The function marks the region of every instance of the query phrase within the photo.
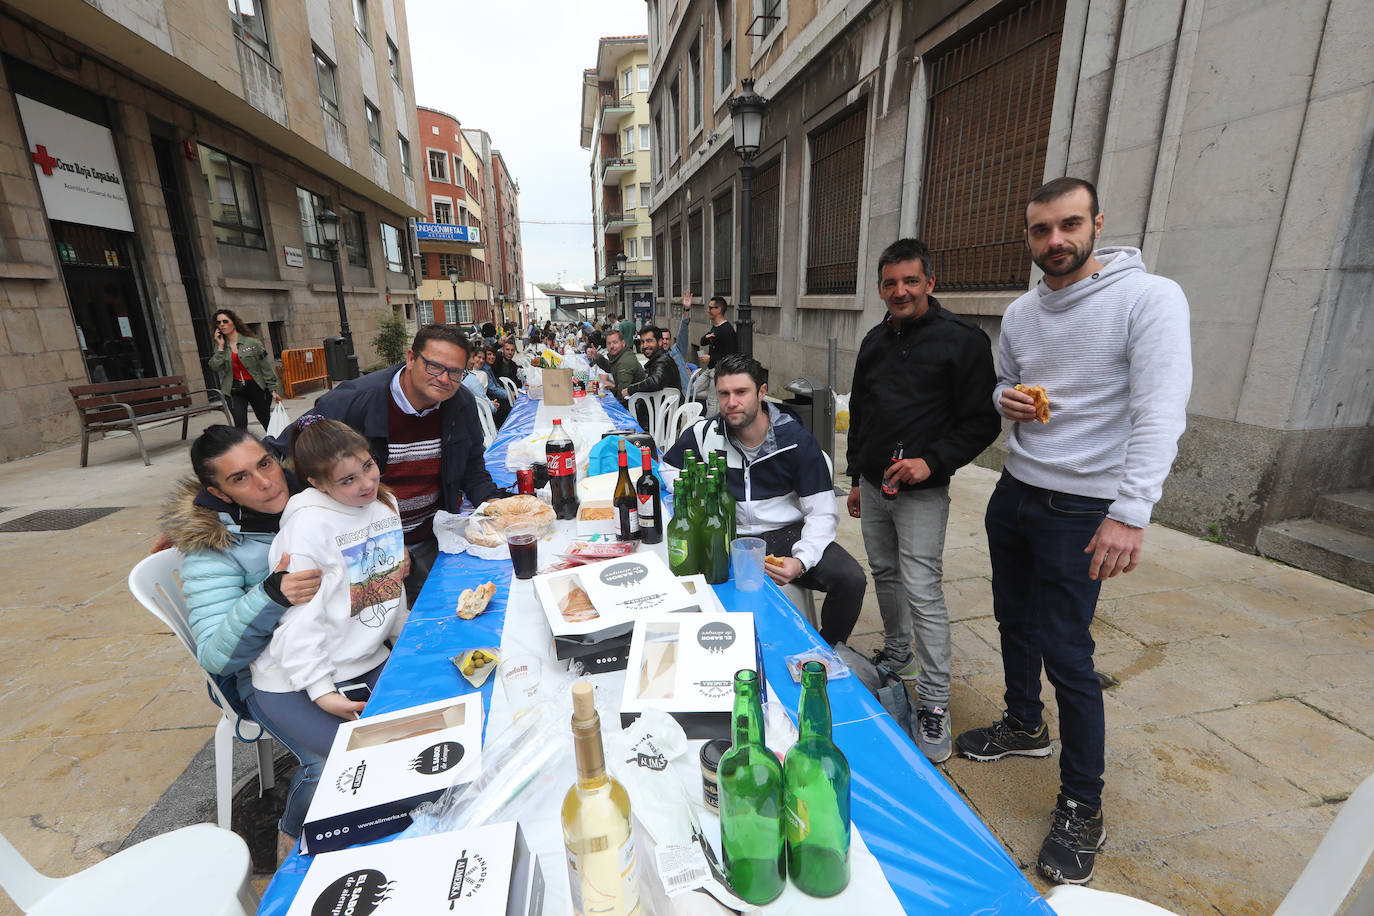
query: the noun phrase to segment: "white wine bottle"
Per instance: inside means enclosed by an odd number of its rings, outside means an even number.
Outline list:
[[[641,913],[634,840],[631,827],[629,798],[625,788],[606,773],[599,717],[594,705],[592,685],[582,680],[572,687],[573,703],[572,729],[578,777],[564,798],[561,815],[573,907],[576,916],[637,916]]]

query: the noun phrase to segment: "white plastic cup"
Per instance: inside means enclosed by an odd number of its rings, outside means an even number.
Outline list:
[[[540,658],[533,655],[518,654],[502,657],[498,670],[507,701],[514,713],[518,715],[534,705],[541,686],[543,664]]]
[[[764,572],[765,544],[764,539],[753,537],[739,537],[732,542],[731,549],[732,570],[736,588],[740,591],[749,592],[761,590],[763,586]]]

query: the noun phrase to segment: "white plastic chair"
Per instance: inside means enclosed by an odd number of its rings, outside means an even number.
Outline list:
[[[509,403],[513,408],[519,396],[519,389],[515,382],[508,377],[502,376],[497,379],[509,394]]]
[[[189,623],[189,615],[178,577],[183,556],[179,550],[167,549],[143,558],[131,571],[128,578],[128,587],[140,604],[170,628],[193,658],[197,658],[194,638]],[[232,741],[235,735],[256,745],[260,786],[264,791],[274,787],[273,746],[271,736],[255,721],[237,716],[211,677],[201,669],[214,699],[219,704],[221,715],[215,733],[217,820],[220,827],[228,829],[231,821],[233,769]]]
[[[1097,890],[1077,885],[1058,885],[1050,890],[1044,897],[1057,916],[1177,916],[1173,912],[1144,901],[1124,895]]]
[[[1361,874],[1374,851],[1374,774],[1364,780],[1348,798],[1309,862],[1275,912],[1275,916],[1325,916],[1335,914]],[[1374,880],[1364,886],[1346,912],[1352,914],[1374,914]]]
[[[250,885],[250,854],[244,841],[234,833],[209,824],[196,824],[154,837],[122,851],[68,878],[52,878],[39,873],[4,836],[0,835],[0,885],[22,911],[30,916],[74,916],[96,912],[106,916],[143,916],[147,914],[197,914],[201,916],[246,916],[255,912],[258,903]]]
[[[631,395],[627,403],[627,408],[630,414],[638,420],[637,406],[642,403],[648,412],[649,425],[646,430],[661,451],[670,446],[675,439],[672,428],[673,413],[681,399],[681,393],[673,387],[654,392],[641,392]]]
[[[483,433],[483,442],[484,448],[489,447],[496,435],[497,430],[491,405],[485,397],[476,397],[475,401],[479,418]]]
[[[677,407],[674,412],[670,425],[672,438],[673,443],[702,416],[704,410],[703,404],[695,401],[690,401]]]

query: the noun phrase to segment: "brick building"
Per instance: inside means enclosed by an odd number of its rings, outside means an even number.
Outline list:
[[[418,214],[413,172],[419,158],[405,9],[399,0],[195,3],[190,0],[138,0],[97,6],[20,0],[0,7],[0,451],[10,459],[71,442],[80,430],[66,387],[96,381],[180,373],[202,388],[212,344],[210,317],[219,308],[235,309],[272,350],[318,344],[339,329],[332,269],[316,217],[326,206],[340,215],[344,284],[357,349],[364,368],[377,360],[370,344],[379,318],[414,300],[407,218]]]
[[[421,279],[419,287],[419,323],[481,324],[495,319],[486,236],[486,168],[479,153],[473,148],[457,118],[445,112],[421,106],[417,109],[423,160],[425,164],[425,214],[415,226],[421,259]]]

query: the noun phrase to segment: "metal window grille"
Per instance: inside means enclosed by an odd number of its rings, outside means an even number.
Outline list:
[[[688,287],[695,292],[699,292],[703,289],[702,284],[702,259],[704,248],[704,223],[702,211],[698,209],[695,213],[691,214],[688,221],[688,238],[687,242],[689,250],[688,265]]]
[[[751,192],[751,250],[750,293],[774,295],[777,291],[779,185],[780,181],[780,160],[776,160],[758,171],[754,179]]]
[[[810,138],[812,161],[810,183],[806,288],[808,293],[852,293],[856,291],[861,208],[866,140],[867,100],[863,104]]]
[[[732,211],[731,197],[727,194],[717,198],[713,204],[713,260],[712,295],[731,296],[733,276]]]
[[[930,245],[942,289],[1025,289],[1031,264],[1024,248],[1024,210],[1027,200],[1043,179],[1065,4],[1065,0],[1032,0],[961,44],[940,55],[931,66],[921,237]]]
[[[683,262],[682,225],[679,221],[671,227],[670,234],[671,280],[670,285],[671,294],[676,296],[682,288],[683,272],[682,268]]]

